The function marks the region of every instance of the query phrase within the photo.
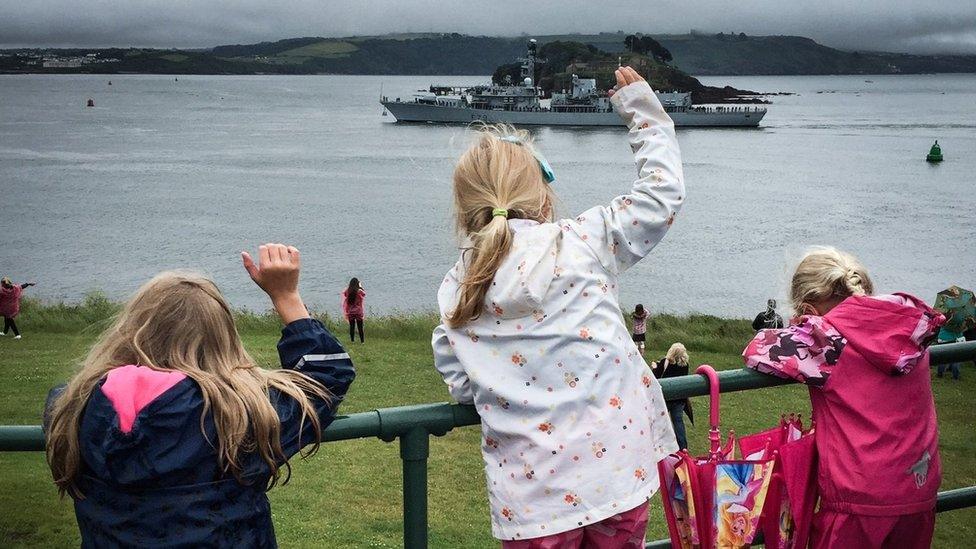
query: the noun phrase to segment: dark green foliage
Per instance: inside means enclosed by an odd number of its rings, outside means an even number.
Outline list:
[[[192,74],[310,74],[325,73],[360,74],[488,74],[500,64],[508,63],[525,52],[525,38],[467,36],[455,33],[334,39],[307,37],[248,45],[226,45],[207,50],[168,50],[135,48],[79,49],[21,49],[0,51],[0,72],[95,73],[130,72]],[[700,75],[769,74],[872,74],[958,72],[976,72],[976,55],[919,55],[865,52],[847,52],[821,45],[807,38],[791,36],[748,36],[743,33],[668,35],[647,36],[620,32],[589,35],[558,35],[537,37],[542,47],[555,42],[576,42],[592,56],[599,52],[648,54],[660,62],[673,64],[688,73]],[[71,57],[93,52],[102,58],[117,58],[119,62],[90,64],[75,68],[46,68],[13,54],[24,52]],[[347,54],[315,56],[299,61],[284,62],[281,58],[288,51],[325,42],[352,42],[358,49]],[[174,54],[187,57],[179,62],[164,58]]]
[[[518,82],[521,75],[521,64],[516,62],[517,63],[508,63],[500,65],[496,68],[492,74],[492,82],[496,84],[514,84]]]
[[[656,40],[649,36],[627,35],[624,40],[624,44],[629,52],[646,55],[649,54],[659,61],[666,63],[672,61],[672,55],[668,49],[663,46]]]

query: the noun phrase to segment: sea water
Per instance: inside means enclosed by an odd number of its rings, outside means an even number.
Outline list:
[[[302,292],[312,307],[336,312],[341,291],[353,275],[363,281],[372,313],[436,310],[436,288],[459,255],[451,221],[451,174],[454,161],[471,139],[465,127],[395,124],[378,103],[380,94],[407,98],[430,83],[476,84],[487,77],[50,75],[0,75],[0,273],[17,281],[36,280],[28,295],[75,301],[93,289],[121,299],[162,269],[191,268],[212,275],[234,305],[263,310],[269,304],[240,267],[238,253],[268,241],[298,245],[303,255]],[[708,77],[705,83],[792,95],[776,95],[759,129],[678,129],[688,195],[668,237],[642,262],[622,275],[619,294],[626,307],[641,302],[653,312],[702,312],[725,316],[752,316],[764,308],[767,297],[784,297],[789,265],[810,244],[832,244],[859,255],[882,291],[910,291],[930,301],[949,284],[976,285],[976,75],[896,76]],[[539,128],[532,131],[556,171],[559,215],[569,217],[627,191],[636,173],[622,128]],[[925,154],[937,138],[947,159],[939,165],[925,163]]]

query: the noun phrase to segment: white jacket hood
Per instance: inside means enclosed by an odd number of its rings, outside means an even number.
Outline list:
[[[496,318],[511,319],[542,315],[542,303],[556,273],[555,268],[561,233],[559,226],[553,223],[543,223],[520,219],[509,220],[509,227],[515,233],[512,247],[500,266],[486,296],[486,311]],[[447,316],[457,303],[458,295],[440,297],[441,314]],[[462,257],[451,274],[457,278],[458,288],[464,276],[464,262]]]

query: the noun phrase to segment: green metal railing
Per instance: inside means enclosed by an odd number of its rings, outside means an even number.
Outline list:
[[[323,440],[332,441],[377,437],[387,442],[399,439],[403,473],[403,492],[404,546],[408,549],[426,548],[428,543],[427,482],[427,461],[430,453],[429,436],[442,436],[456,427],[476,425],[481,421],[473,406],[442,403],[387,408],[338,417],[325,431]],[[44,451],[44,440],[41,425],[0,426],[0,451]],[[720,388],[722,393],[764,388],[793,383],[746,369],[719,372]],[[678,399],[709,394],[707,381],[703,376],[692,375],[660,380],[666,399]],[[976,341],[933,346],[930,351],[932,365],[976,360]],[[976,506],[976,485],[938,493],[937,512]],[[646,545],[650,548],[667,547],[671,544],[668,540],[657,540]]]

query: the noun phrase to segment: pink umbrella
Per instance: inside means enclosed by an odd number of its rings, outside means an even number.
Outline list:
[[[741,447],[745,456],[774,460],[773,476],[762,515],[762,522],[765,546],[774,549],[788,549],[806,547],[817,497],[816,466],[817,458],[813,427],[805,432],[798,416],[791,415],[789,419],[783,417],[778,427],[741,438]]]
[[[734,437],[731,433],[727,445],[722,447],[719,426],[719,388],[717,375],[711,367],[702,365],[695,372],[708,377],[710,385],[710,450],[708,456],[692,457],[686,449],[670,455],[659,463],[662,497],[673,547],[685,549],[737,548],[750,546],[761,528],[761,519],[776,462],[774,458],[739,460],[731,459],[734,448]]]
[[[772,459],[774,463],[773,473],[761,519],[765,546],[774,549],[787,549],[805,547],[808,537],[817,496],[816,483],[816,450],[813,425],[808,431],[804,429],[801,417],[795,414],[781,416],[779,425],[761,432],[740,437],[738,442],[742,457],[746,459]]]

